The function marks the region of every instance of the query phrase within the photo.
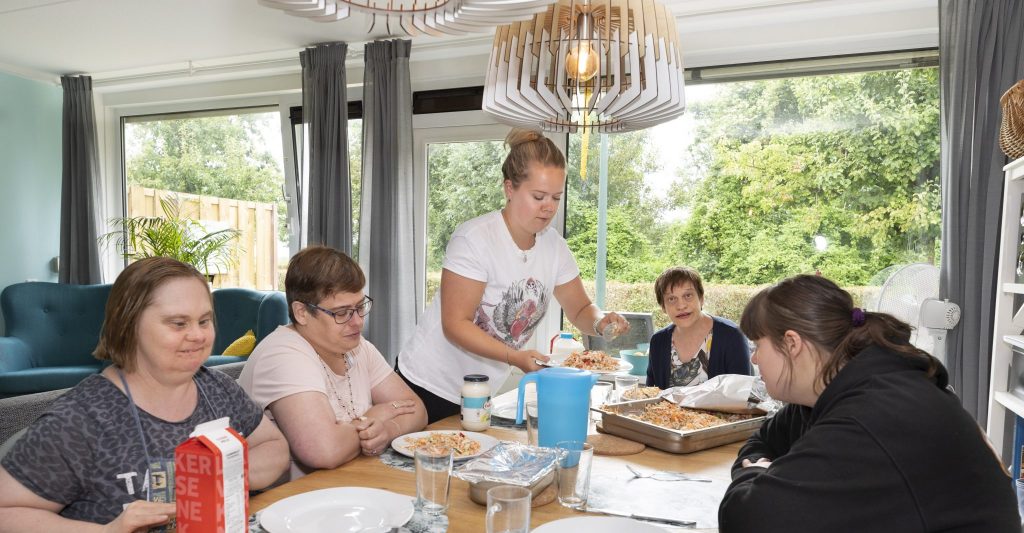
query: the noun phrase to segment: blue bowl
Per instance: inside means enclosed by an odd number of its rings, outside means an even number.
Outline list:
[[[633,365],[633,368],[628,372],[633,375],[646,376],[648,367],[649,357],[645,352],[630,351],[633,353],[625,353],[626,350],[621,351],[623,359]]]
[[[638,343],[636,349],[645,353],[649,352],[650,344],[651,343]]]
[[[616,356],[614,357],[625,358],[625,356],[634,354],[638,350],[632,349],[622,349],[618,351],[618,355],[614,355]]]

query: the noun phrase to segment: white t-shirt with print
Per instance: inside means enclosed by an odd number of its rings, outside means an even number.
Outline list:
[[[534,247],[524,252],[513,241],[500,211],[494,211],[461,224],[452,235],[447,247],[443,268],[461,276],[486,283],[485,290],[473,322],[492,337],[517,350],[527,343],[546,312],[555,287],[571,281],[579,275],[579,269],[564,239],[550,227],[537,234]],[[445,337],[441,323],[441,304],[439,295],[435,295],[432,304],[421,318],[414,334],[400,352],[398,362],[401,373],[413,383],[453,403],[459,403],[464,376],[470,374],[487,374],[493,395],[509,376],[510,368],[504,361],[497,361],[476,355],[453,344]]]

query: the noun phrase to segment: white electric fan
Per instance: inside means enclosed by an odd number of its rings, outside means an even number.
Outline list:
[[[947,332],[959,323],[961,310],[957,304],[939,298],[939,269],[934,265],[923,263],[915,263],[898,268],[887,278],[879,291],[876,304],[872,310],[890,314],[911,325],[914,329],[910,341],[917,347],[931,354],[946,365],[945,354]]]

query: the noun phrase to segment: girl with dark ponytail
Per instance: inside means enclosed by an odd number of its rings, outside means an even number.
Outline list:
[[[739,327],[757,345],[751,362],[757,364],[770,395],[788,404],[744,444],[733,467],[733,480],[719,508],[721,532],[860,531],[924,532],[939,531],[1020,532],[1021,523],[1009,477],[978,426],[948,388],[948,372],[936,359],[910,344],[911,327],[892,316],[856,308],[849,294],[822,276],[799,275],[759,292],[746,306]]]

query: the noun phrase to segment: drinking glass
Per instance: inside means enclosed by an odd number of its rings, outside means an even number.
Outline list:
[[[415,450],[415,469],[417,504],[425,514],[439,515],[445,513],[449,504],[450,477],[453,465],[454,450],[441,451],[437,449],[421,448]]]
[[[529,533],[532,493],[530,489],[523,487],[503,485],[490,488],[487,492],[486,533]]]
[[[615,322],[610,322],[601,330],[601,336],[606,342],[610,342],[616,338],[619,334],[619,325]]]
[[[608,401],[612,392],[613,384],[609,382],[596,382],[591,389],[591,407],[595,408],[599,407]],[[592,419],[596,421],[601,419],[601,414],[596,412],[591,412]]]
[[[618,375],[614,377],[615,384],[615,388],[618,399],[623,400],[623,394],[628,390],[636,388],[639,382],[639,377],[631,375]]]
[[[565,455],[557,464],[558,501],[561,505],[575,509],[583,509],[586,505],[589,489],[590,474],[593,457],[593,446],[583,441],[562,441],[556,444],[558,449],[564,450]]]
[[[1024,524],[1024,479],[1015,479],[1015,490],[1018,503],[1018,510],[1022,520],[1022,524]]]
[[[528,441],[528,444],[532,446],[538,446],[539,424],[538,407],[537,402],[527,402],[524,406],[525,418]]]

